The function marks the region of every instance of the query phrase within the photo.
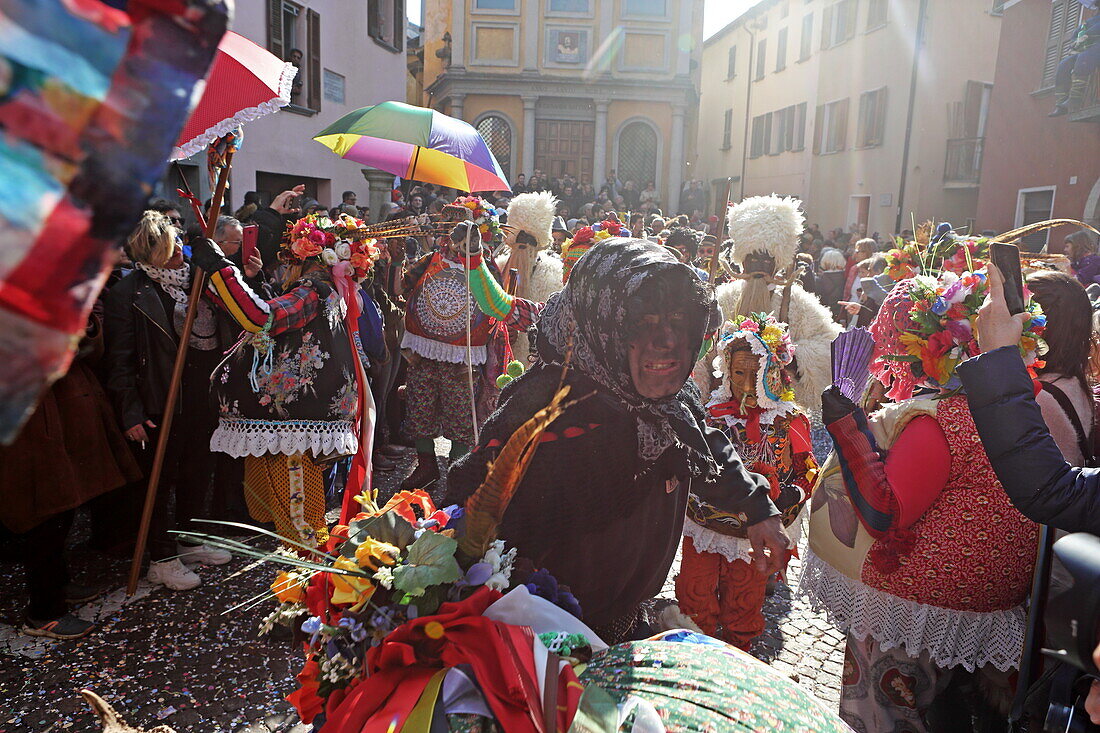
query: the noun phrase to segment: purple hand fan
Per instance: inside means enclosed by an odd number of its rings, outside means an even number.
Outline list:
[[[869,377],[869,366],[871,362],[874,346],[874,339],[866,328],[856,328],[840,333],[831,344],[832,368],[832,382],[848,399],[858,403],[867,385]]]

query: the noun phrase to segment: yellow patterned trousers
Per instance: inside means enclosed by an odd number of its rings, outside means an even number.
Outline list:
[[[274,522],[278,534],[292,541],[311,547],[322,545],[329,538],[325,516],[324,478],[322,469],[306,454],[266,454],[262,456],[246,456],[244,490],[249,515],[258,522]]]

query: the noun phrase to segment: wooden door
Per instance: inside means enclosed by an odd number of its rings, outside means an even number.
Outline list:
[[[536,146],[535,167],[551,177],[561,177],[568,173],[578,180],[582,180],[584,176],[591,178],[593,166],[594,136],[594,122],[543,120],[537,120],[536,125]]]

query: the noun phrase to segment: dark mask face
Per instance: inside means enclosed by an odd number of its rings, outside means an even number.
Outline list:
[[[645,314],[631,329],[633,336],[629,344],[628,358],[631,375],[635,389],[641,396],[650,399],[662,399],[674,395],[683,387],[693,365],[689,348],[689,336],[690,320],[685,313],[676,311]]]
[[[773,257],[763,252],[757,252],[752,253],[745,258],[743,265],[743,269],[746,274],[753,273],[761,273],[773,275],[775,271],[775,261]]]

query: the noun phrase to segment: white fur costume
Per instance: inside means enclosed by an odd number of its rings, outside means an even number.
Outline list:
[[[746,257],[755,252],[765,252],[773,258],[777,269],[790,270],[797,248],[797,241],[803,230],[804,218],[799,200],[772,195],[748,198],[731,208],[728,215],[729,234],[733,242],[732,259],[738,265],[742,265]],[[795,348],[797,369],[793,386],[799,403],[813,410],[820,410],[820,394],[831,381],[831,343],[842,330],[816,296],[806,291],[797,281],[791,287],[789,310],[784,319],[789,325],[790,336]],[[739,312],[739,304],[746,280],[736,279],[717,288],[716,293],[724,323],[737,315],[751,315]],[[693,370],[693,377],[704,394],[709,394],[713,387],[712,364],[708,355]],[[784,288],[780,284],[771,287],[770,313],[780,319]]]
[[[514,257],[511,248],[505,249],[495,260],[507,280],[508,267],[515,267],[519,272],[519,284],[515,295],[536,302],[545,302],[554,293],[562,290],[563,268],[561,258],[547,250],[552,239],[551,230],[558,202],[549,191],[520,194],[513,198],[508,208],[508,225],[518,231],[525,231],[536,239],[538,251],[533,257],[529,250],[521,257]],[[511,340],[514,357],[527,367],[530,350],[527,334],[514,334]]]

